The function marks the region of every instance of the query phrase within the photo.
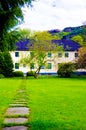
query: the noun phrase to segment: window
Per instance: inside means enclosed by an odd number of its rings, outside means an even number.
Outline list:
[[[48,63],[48,65],[47,69],[52,69],[52,63]]]
[[[15,57],[19,57],[19,52],[15,52]]]
[[[34,69],[34,63],[31,63],[30,65],[30,69]]]
[[[65,54],[65,57],[69,57],[69,53],[67,51]]]
[[[15,69],[19,69],[19,63],[15,63]]]
[[[45,69],[45,68],[44,64],[41,68],[41,69]]]
[[[51,56],[52,58],[52,55],[50,51],[48,54],[49,59]]]
[[[75,53],[75,58],[79,57],[78,56],[78,53]]]
[[[62,57],[62,53],[58,53],[58,57],[61,58]]]
[[[26,66],[26,64],[23,64],[24,69]]]

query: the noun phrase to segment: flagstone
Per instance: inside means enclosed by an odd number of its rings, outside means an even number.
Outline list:
[[[25,107],[11,107],[7,109],[6,116],[11,116],[20,115],[23,116],[21,115],[25,115],[29,114],[29,108]]]
[[[21,126],[15,126],[11,127],[6,127],[1,130],[27,130],[28,128],[29,127]]]
[[[13,107],[26,107],[26,104],[11,104],[8,106]]]
[[[29,120],[26,118],[5,118],[4,123],[5,124],[23,124],[27,122]]]
[[[14,101],[16,102],[12,102],[16,104],[22,104],[20,103],[24,104],[27,104],[27,102],[25,101]]]

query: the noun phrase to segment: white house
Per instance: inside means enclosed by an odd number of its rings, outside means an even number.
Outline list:
[[[53,43],[60,45],[58,46],[63,45],[64,51],[65,52],[58,52],[54,54],[52,53],[47,53],[47,58],[51,58],[51,59],[55,57],[55,61],[53,63],[53,61],[46,63],[48,64],[48,68],[47,68],[43,66],[41,69],[40,73],[43,74],[56,74],[58,69],[58,64],[64,62],[74,62],[75,60],[78,56],[78,50],[80,47],[81,46],[77,43],[71,40],[62,39],[60,40],[54,40]],[[31,70],[35,71],[36,69],[36,67],[33,63],[33,65],[31,64],[30,66],[24,65],[26,64],[21,65],[19,64],[20,60],[22,57],[30,55],[30,50],[29,52],[27,46],[29,41],[27,38],[26,40],[22,41],[20,41],[16,43],[17,47],[16,51],[12,51],[11,54],[13,60],[14,66],[14,71],[24,71],[22,72],[26,73]]]

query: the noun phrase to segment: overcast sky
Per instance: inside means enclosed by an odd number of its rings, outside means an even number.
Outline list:
[[[28,8],[23,9],[24,16],[24,20],[25,22],[19,27],[24,28],[28,28],[32,30],[44,30],[59,29],[63,29],[63,28],[71,26],[71,27],[76,26],[82,25],[83,22],[86,21],[86,0],[37,0],[37,1],[32,3],[33,5],[33,7],[28,9]]]

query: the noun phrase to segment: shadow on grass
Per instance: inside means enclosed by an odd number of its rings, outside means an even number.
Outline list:
[[[57,123],[53,122],[52,124],[52,122],[44,121],[34,121],[36,122],[32,122],[28,125],[30,125],[31,130],[57,130],[58,128],[58,127]]]

